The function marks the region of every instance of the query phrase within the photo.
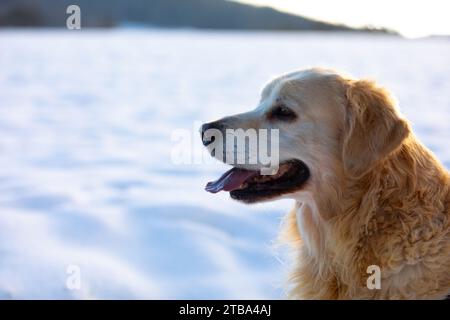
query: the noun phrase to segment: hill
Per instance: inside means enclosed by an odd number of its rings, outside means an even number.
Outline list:
[[[82,27],[110,27],[130,23],[159,27],[167,27],[171,28],[184,27],[207,29],[273,30],[326,30],[349,31],[386,31],[384,30],[362,29],[355,29],[342,25],[337,25],[314,20],[299,16],[282,12],[266,7],[258,7],[225,0],[107,0],[1,0],[0,5],[0,26],[33,26],[64,27],[67,16],[66,9],[70,4],[76,4],[80,6]]]

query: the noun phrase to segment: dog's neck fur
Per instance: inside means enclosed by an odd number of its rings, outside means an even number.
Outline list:
[[[405,266],[386,260],[381,253],[373,250],[381,250],[383,245],[380,241],[384,225],[395,226],[399,229],[405,228],[404,223],[408,224],[408,216],[401,215],[428,215],[427,219],[450,219],[450,178],[444,169],[436,167],[440,164],[429,151],[412,136],[403,143],[400,149],[390,155],[374,169],[364,176],[355,180],[336,177],[338,181],[346,181],[346,183],[330,183],[326,181],[315,190],[301,194],[296,201],[296,206],[290,218],[292,222],[295,216],[297,235],[291,226],[290,235],[297,247],[301,247],[297,269],[292,276],[296,287],[292,290],[293,297],[316,298],[348,298],[358,296],[362,298],[377,294],[381,297],[393,297],[384,292],[369,291],[366,287],[367,266],[375,264],[386,270],[384,276],[401,271]],[[410,276],[415,276],[414,272],[405,273],[405,279],[397,277],[395,281],[408,281]],[[412,267],[419,262],[412,253],[408,262]],[[420,226],[406,226],[413,232],[420,231]],[[430,212],[426,209],[428,205],[432,208],[440,208],[439,212]],[[340,187],[334,190],[332,186]],[[352,284],[359,283],[359,287]],[[328,288],[321,290],[321,286]]]

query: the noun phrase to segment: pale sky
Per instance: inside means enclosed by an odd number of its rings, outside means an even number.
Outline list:
[[[236,1],[259,5],[271,6],[279,10],[293,13],[320,20],[346,24],[347,25],[357,27],[368,25],[385,27],[393,29],[408,37],[419,37],[432,34],[437,35],[450,35],[450,0],[236,0]]]

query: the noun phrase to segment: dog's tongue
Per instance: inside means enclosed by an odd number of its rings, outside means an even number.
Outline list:
[[[219,179],[213,182],[208,182],[205,188],[205,190],[212,193],[216,193],[220,191],[232,191],[237,189],[249,178],[253,176],[258,174],[258,171],[252,171],[243,169],[233,168],[223,174]]]

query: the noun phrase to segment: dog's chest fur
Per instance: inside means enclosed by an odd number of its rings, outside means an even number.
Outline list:
[[[413,181],[406,175],[394,181],[389,174],[380,171],[376,184],[371,176],[371,188],[362,191],[362,198],[367,200],[354,204],[347,204],[336,217],[327,221],[323,220],[317,204],[312,197],[305,197],[296,207],[288,218],[288,234],[296,250],[295,269],[292,275],[293,285],[291,293],[292,298],[313,299],[436,299],[445,298],[450,292],[450,212],[450,186],[448,174],[432,167],[433,159],[429,159],[427,175]],[[371,274],[366,271],[371,264],[381,268],[381,288],[370,290],[367,286],[367,279]],[[398,170],[394,163],[386,170]]]

